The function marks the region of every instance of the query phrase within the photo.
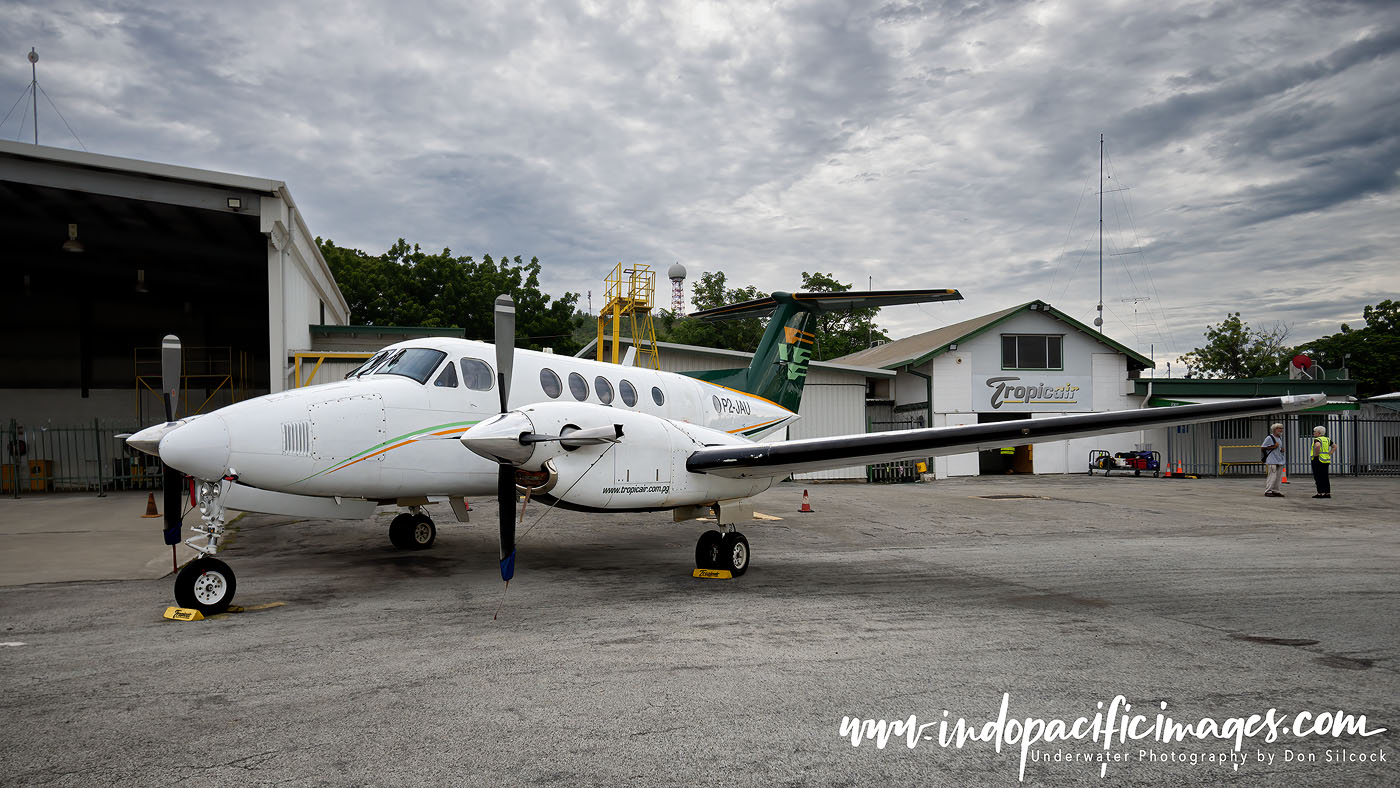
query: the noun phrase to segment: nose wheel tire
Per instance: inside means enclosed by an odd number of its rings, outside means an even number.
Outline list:
[[[723,535],[720,552],[718,568],[728,570],[736,577],[744,574],[750,563],[750,552],[748,540],[741,532],[731,532]]]
[[[435,541],[436,531],[434,522],[428,516],[420,514],[402,513],[391,521],[389,532],[390,541],[397,549],[412,550],[429,549]]]
[[[236,591],[236,580],[233,572],[223,561],[209,557],[201,557],[183,567],[177,575],[175,582],[175,597],[179,607],[195,609],[206,615],[221,613],[227,610]]]
[[[699,537],[696,548],[696,567],[700,569],[717,569],[722,568],[721,564],[722,534],[715,530],[708,530]]]

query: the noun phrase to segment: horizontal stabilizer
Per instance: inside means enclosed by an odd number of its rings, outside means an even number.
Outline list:
[[[950,289],[933,290],[891,290],[869,291],[773,293],[768,297],[691,313],[689,317],[704,319],[731,319],[768,316],[782,303],[791,303],[805,311],[816,313],[963,299],[958,291]]]
[[[1139,409],[991,423],[793,440],[785,442],[704,448],[692,453],[686,462],[688,471],[736,478],[785,476],[791,473],[947,455],[1044,441],[1115,433],[1150,427],[1196,423],[1306,409],[1325,403],[1325,394],[1235,400],[1187,406]]]

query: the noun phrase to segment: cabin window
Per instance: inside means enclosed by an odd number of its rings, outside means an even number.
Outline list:
[[[456,365],[450,362],[443,367],[443,369],[434,382],[434,387],[441,387],[456,388],[458,385],[458,379],[456,371]]]
[[[551,398],[558,398],[562,392],[562,384],[560,378],[552,369],[544,368],[540,374],[540,382],[545,394]]]
[[[375,374],[387,374],[405,376],[424,384],[446,354],[441,351],[423,348],[407,348],[396,354],[375,371]]]
[[[1001,336],[1002,344],[1002,369],[1058,370],[1063,369],[1062,351],[1063,335],[1016,335],[1006,334]]]
[[[611,384],[606,378],[600,376],[595,379],[594,386],[595,391],[600,401],[604,404],[609,404],[613,401],[614,393]]]
[[[587,399],[588,395],[588,384],[578,372],[569,373],[568,381],[570,392],[576,400],[583,401]]]
[[[345,379],[349,379],[360,375],[366,373],[375,366],[382,362],[388,354],[388,351],[381,351],[370,358],[361,365],[345,375]]]
[[[467,388],[478,391],[486,391],[492,389],[494,384],[494,375],[489,365],[480,360],[472,358],[462,358],[461,363],[463,381]]]
[[[659,387],[652,387],[651,392],[653,400],[657,406],[662,406],[664,403],[664,395],[662,391]]]
[[[623,401],[628,407],[634,407],[637,403],[638,398],[637,393],[633,385],[628,380],[624,379],[620,381],[619,388],[620,394]]]

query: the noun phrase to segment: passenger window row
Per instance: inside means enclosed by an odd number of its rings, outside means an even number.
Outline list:
[[[424,383],[443,355],[440,351],[421,349],[399,350],[396,354],[380,354],[347,376],[370,373],[406,375]],[[461,358],[461,385],[476,391],[490,391],[495,384],[493,371],[487,363],[475,358]],[[546,395],[554,400],[563,394],[563,382],[554,370],[545,367],[540,373],[540,383]],[[578,401],[586,401],[589,395],[589,384],[580,373],[570,372],[567,381],[570,394]],[[455,388],[459,385],[457,365],[448,362],[433,382],[434,387]],[[593,385],[599,401],[609,406],[614,400],[614,386],[606,377],[597,376]],[[639,393],[629,380],[621,379],[616,390],[626,407],[636,407]],[[653,386],[650,395],[657,406],[664,406],[664,394],[660,388]]]
[[[554,400],[563,394],[563,383],[557,373],[548,367],[540,371],[540,383],[545,394]],[[568,377],[569,392],[577,401],[585,401],[589,395],[588,383],[583,376],[576,372],[571,372]],[[608,379],[598,375],[594,381],[594,390],[602,404],[611,404],[614,398],[613,386]],[[637,390],[629,380],[622,379],[618,386],[618,393],[626,406],[635,407],[638,400]],[[653,400],[658,407],[664,404],[664,394],[659,387],[652,387],[651,392]]]

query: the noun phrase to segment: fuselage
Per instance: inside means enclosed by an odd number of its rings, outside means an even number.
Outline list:
[[[246,485],[290,494],[388,500],[432,496],[482,496],[496,493],[498,465],[467,450],[458,439],[476,425],[501,411],[493,345],[451,338],[408,341],[388,346],[344,381],[285,391],[234,404],[174,429],[160,441],[161,458],[182,471],[206,480],[233,473]],[[683,375],[517,349],[509,393],[509,408],[531,410],[586,427],[613,420],[630,423],[616,451],[617,481],[631,483],[634,469],[622,466],[631,461],[658,492],[666,474],[689,447],[748,443],[780,431],[798,415],[766,399]],[[676,488],[676,495],[642,494],[648,506],[678,505],[762,491],[771,481],[741,490],[679,495],[685,486],[667,479],[664,486]]]

